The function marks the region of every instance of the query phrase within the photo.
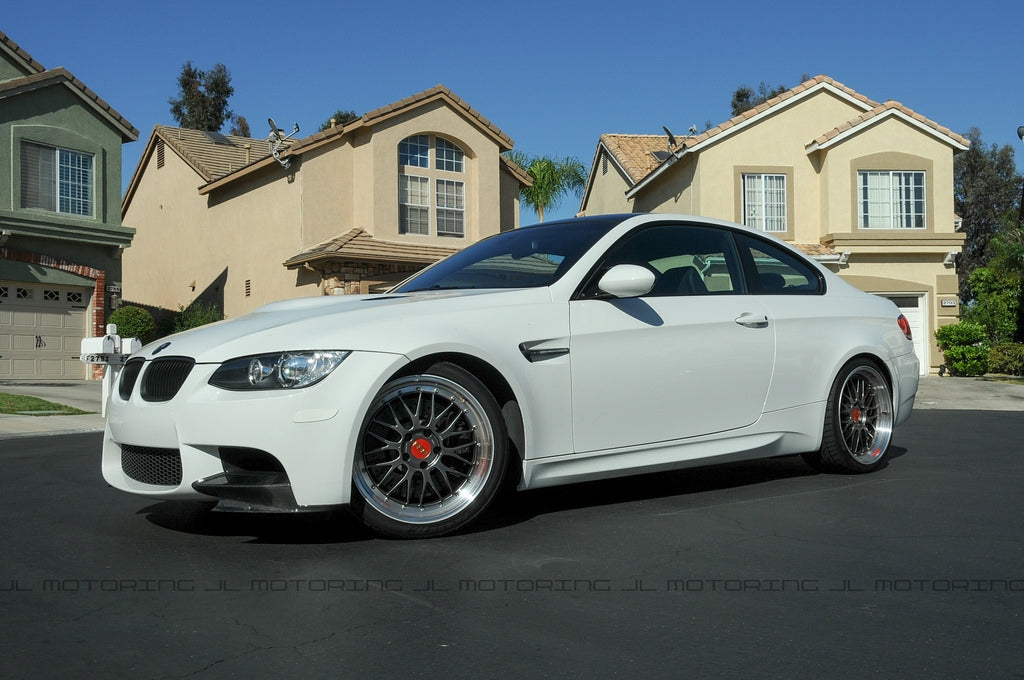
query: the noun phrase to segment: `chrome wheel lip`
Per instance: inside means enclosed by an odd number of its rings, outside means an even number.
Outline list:
[[[419,375],[395,381],[371,403],[367,419],[360,433],[355,462],[354,484],[367,503],[387,518],[406,524],[427,524],[441,522],[456,516],[473,503],[488,481],[493,469],[494,431],[479,400],[457,382],[439,376]],[[373,450],[369,454],[393,455],[395,459],[384,464],[368,461],[365,449],[367,438],[381,439],[367,432],[374,423],[394,433],[394,439]],[[398,489],[407,480],[421,487],[429,483],[437,498],[429,500],[404,497]],[[427,422],[402,423],[402,418],[410,414],[406,404],[416,398],[418,415],[426,417]],[[466,475],[457,474],[445,461],[445,457],[456,455],[455,464],[469,469]],[[450,448],[446,444],[455,436],[441,428],[452,430],[461,434],[458,445]],[[388,473],[381,476],[380,469],[371,472],[371,467],[379,468],[389,464]],[[393,484],[396,475],[404,479],[397,485]],[[453,478],[465,476],[461,483],[454,483]],[[471,462],[465,463],[471,451]]]
[[[840,435],[843,447],[852,460],[865,465],[869,465],[879,461],[886,451],[891,439],[894,421],[891,391],[885,378],[878,370],[869,366],[858,366],[846,377],[841,388],[837,405]]]

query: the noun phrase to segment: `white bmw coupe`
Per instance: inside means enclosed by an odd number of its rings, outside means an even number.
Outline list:
[[[506,484],[524,489],[749,458],[798,454],[818,469],[852,473],[873,471],[884,463],[894,429],[911,414],[920,372],[908,324],[891,301],[861,292],[789,245],[739,225],[697,217],[652,214],[588,217],[517,229],[488,238],[424,270],[384,295],[305,298],[271,304],[245,316],[162,339],[130,356],[109,399],[102,460],[103,477],[117,489],[158,499],[218,500],[218,509],[292,512],[346,505],[373,530],[392,537],[429,537],[456,531],[479,516]]]

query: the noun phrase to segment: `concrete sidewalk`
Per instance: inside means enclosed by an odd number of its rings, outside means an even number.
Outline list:
[[[0,415],[0,439],[13,437],[46,435],[100,431],[104,429],[104,418],[100,415],[102,408],[102,386],[100,381],[72,380],[0,380],[0,393],[33,396],[54,403],[73,407],[90,413],[86,415],[62,416]]]
[[[104,420],[101,414],[102,387],[99,381],[72,380],[30,381],[0,380],[0,393],[5,393],[35,396],[54,403],[75,407],[90,412],[89,415],[67,416],[46,416],[0,415],[0,439],[14,437],[47,435],[99,431],[104,430]],[[914,410],[961,410],[1024,411],[1024,385],[1005,383],[989,378],[943,378],[928,376],[921,379]]]

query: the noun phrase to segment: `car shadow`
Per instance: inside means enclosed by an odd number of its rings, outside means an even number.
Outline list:
[[[542,516],[572,510],[704,494],[796,478],[822,475],[805,463],[800,456],[782,456],[589,482],[504,494],[480,517],[459,534],[468,535],[517,525]],[[195,535],[221,537],[247,537],[250,543],[275,544],[341,544],[371,540],[377,537],[344,509],[310,513],[288,513],[254,514],[213,511],[214,503],[176,501],[161,501],[140,509],[138,513],[159,528]],[[906,454],[906,448],[890,447],[888,455],[890,461]]]
[[[164,501],[141,508],[137,514],[144,515],[149,522],[163,529],[194,535],[218,537],[248,537],[250,543],[283,544],[328,544],[357,542],[375,538],[370,532],[344,509],[297,513],[243,513],[214,511],[215,503],[188,501]]]
[[[485,531],[526,522],[539,516],[587,507],[596,507],[650,500],[690,496],[745,487],[752,487],[770,482],[803,477],[845,475],[831,475],[814,470],[798,455],[769,458],[719,464],[553,487],[509,494],[499,500],[496,505],[470,527],[467,532]],[[906,454],[906,449],[894,446],[889,449],[886,462],[878,470],[883,470],[891,460]]]

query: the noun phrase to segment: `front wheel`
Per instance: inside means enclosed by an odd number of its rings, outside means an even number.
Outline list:
[[[888,381],[873,362],[865,359],[855,359],[844,366],[835,380],[826,405],[821,451],[804,454],[805,461],[817,469],[834,472],[860,473],[873,471],[883,464],[891,439],[894,420],[893,400]]]
[[[508,436],[499,406],[487,387],[466,370],[451,363],[438,363],[421,374],[399,378],[387,383],[372,402],[359,436],[354,465],[352,510],[365,524],[382,535],[399,538],[424,538],[446,534],[465,526],[488,506],[500,488],[508,454]]]

